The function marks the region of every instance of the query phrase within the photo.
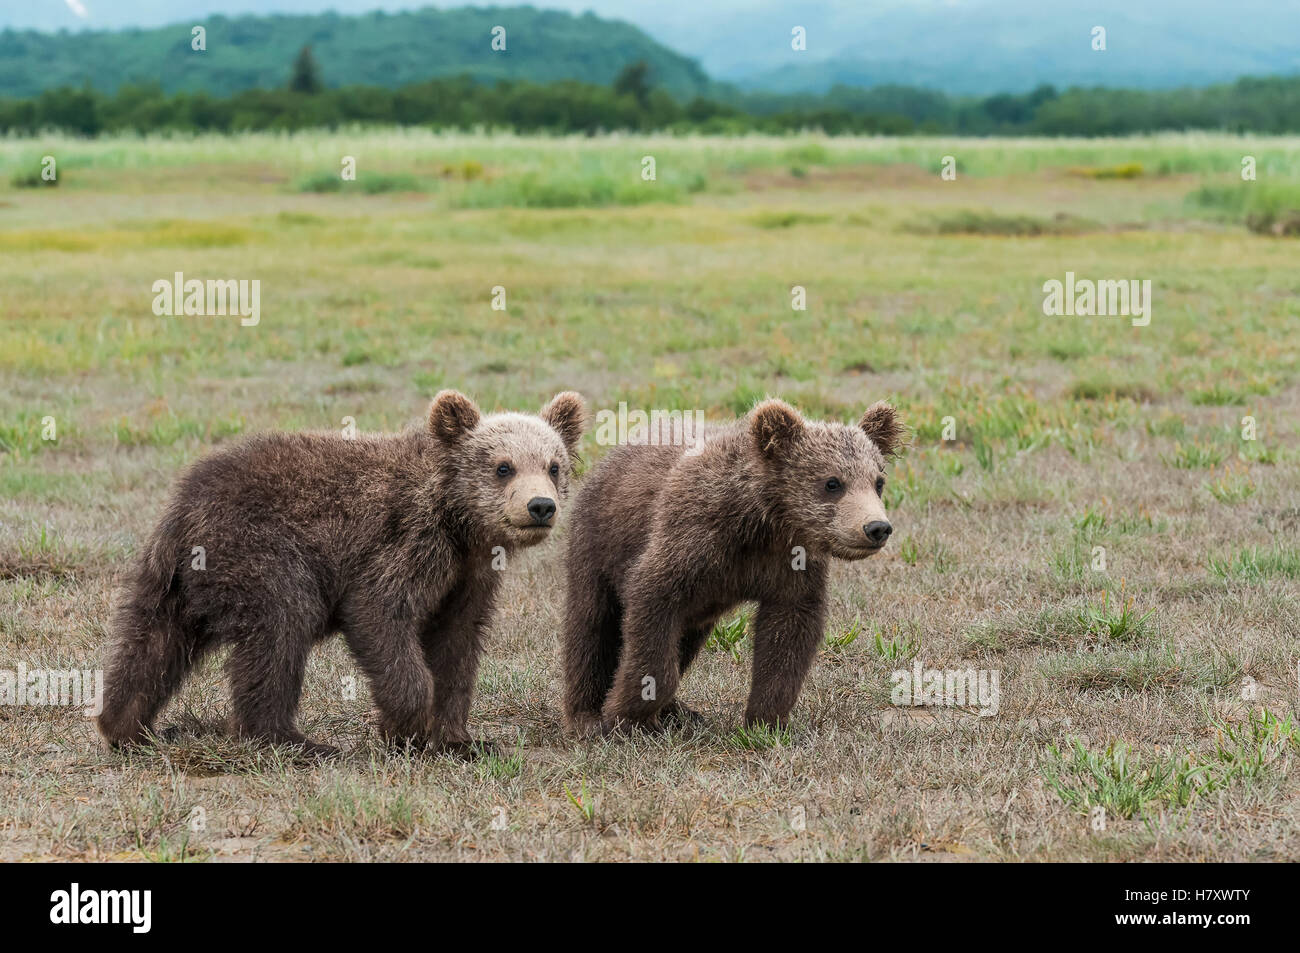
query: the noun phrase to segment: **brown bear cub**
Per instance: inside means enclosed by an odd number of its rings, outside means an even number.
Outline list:
[[[587,422],[581,396],[568,391],[555,396],[538,416],[504,413],[484,416],[464,394],[443,390],[431,404],[426,427],[396,435],[272,434],[256,436],[203,458],[180,478],[158,527],[143,549],[112,622],[100,731],[113,746],[142,740],[159,711],[198,659],[219,646],[228,645],[233,727],[242,736],[301,746],[312,754],[333,754],[335,749],[309,742],[296,730],[294,719],[312,644],[340,631],[372,687],[382,735],[392,742],[468,754],[474,749],[466,727],[482,640],[500,580],[500,555],[545,541],[567,494],[574,452]]]
[[[894,409],[883,402],[868,408],[857,426],[806,421],[782,400],[768,400],[755,407],[746,419],[709,433],[693,446],[628,445],[611,452],[583,483],[574,506],[568,555],[568,596],[564,635],[565,715],[570,727],[581,733],[699,718],[674,699],[680,679],[699,651],[718,617],[743,601],[757,601],[751,686],[745,718],[746,725],[786,723],[822,637],[830,559],[861,560],[881,550],[892,531],[881,500],[886,458],[897,454],[905,431]]]

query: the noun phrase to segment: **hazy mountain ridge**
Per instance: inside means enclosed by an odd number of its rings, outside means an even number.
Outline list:
[[[767,43],[746,58],[750,66],[715,70],[715,75],[747,88],[777,91],[823,91],[836,84],[865,85],[895,83],[965,94],[1026,91],[1040,84],[1148,88],[1198,86],[1229,81],[1244,75],[1282,75],[1300,72],[1300,4],[1266,0],[1237,0],[1229,5],[1217,0],[1151,0],[1137,5],[1129,0],[896,0],[845,7],[832,3],[813,3],[787,13],[783,4],[769,4],[768,9],[807,28],[807,51],[789,50],[788,28],[783,49],[775,50]],[[1106,51],[1092,49],[1092,29],[1105,28]],[[679,47],[693,56],[700,52],[688,44]],[[771,56],[779,60],[766,67],[760,61]]]
[[[1300,74],[1300,3],[1285,0],[1052,0],[808,0],[715,0],[707,5],[679,0],[633,3],[616,0],[550,0],[572,12],[529,7],[424,9],[405,13],[359,13],[379,0],[331,0],[331,5],[354,14],[199,16],[210,4],[229,9],[247,7],[249,0],[134,0],[92,9],[91,19],[79,21],[55,0],[0,11],[0,24],[106,23],[178,21],[175,26],[118,32],[0,32],[0,95],[27,95],[55,86],[86,82],[111,90],[125,81],[159,80],[166,89],[203,89],[215,93],[284,83],[292,56],[303,43],[313,43],[327,85],[360,83],[393,86],[467,72],[481,78],[574,79],[603,84],[636,58],[651,62],[659,84],[681,98],[719,93],[719,81],[768,92],[822,92],[834,86],[907,85],[966,95],[1027,91],[1039,85],[1156,89],[1224,83],[1241,76]],[[189,28],[199,22],[208,28],[208,53],[189,54]],[[491,54],[488,32],[496,24],[507,26],[508,52]],[[273,8],[306,9],[317,0],[257,0]],[[1107,50],[1092,50],[1092,27],[1106,27]],[[791,28],[806,29],[807,50],[791,50]]]
[[[683,98],[707,92],[712,85],[701,67],[626,23],[527,7],[413,11],[395,14],[205,17],[206,52],[191,49],[191,23],[141,30],[48,33],[0,31],[0,96],[30,96],[55,87],[89,85],[110,92],[127,83],[160,83],[166,91],[199,90],[221,95],[247,88],[283,86],[292,61],[301,46],[311,44],[326,86],[358,84],[397,87],[427,79],[468,73],[483,79],[525,79],[542,83],[565,78],[606,85],[631,61],[649,62],[654,83]],[[506,50],[491,50],[492,28],[499,25],[506,29]]]

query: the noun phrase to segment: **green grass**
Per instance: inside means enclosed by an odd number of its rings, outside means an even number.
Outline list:
[[[885,501],[896,537],[877,558],[830,566],[826,623],[818,655],[785,729],[738,731],[748,702],[751,611],[726,614],[680,685],[681,702],[704,714],[701,730],[579,740],[565,731],[558,693],[565,571],[562,539],[510,559],[486,644],[469,729],[499,749],[473,764],[388,750],[377,740],[369,691],[346,701],[338,686],[358,668],[338,639],[316,648],[307,668],[299,727],[345,752],[338,763],[309,766],[224,734],[229,698],[220,658],[194,674],[159,723],[183,731],[127,758],[98,748],[81,715],[49,710],[0,716],[0,760],[7,766],[0,859],[529,860],[915,859],[941,843],[980,860],[1297,860],[1300,845],[1276,837],[1296,765],[1288,729],[1249,728],[1240,683],[1247,670],[1280,721],[1291,711],[1300,592],[1300,454],[1294,248],[1183,204],[1189,190],[1225,183],[1246,151],[1260,158],[1261,183],[1300,185],[1300,139],[1201,135],[1106,140],[647,136],[548,137],[345,128],[303,134],[0,141],[0,289],[0,641],[29,664],[99,667],[114,597],[183,467],[216,445],[261,430],[393,431],[422,423],[432,393],[455,386],[489,409],[535,410],[560,388],[582,391],[590,408],[700,409],[720,422],[778,394],[810,417],[854,423],[872,400],[894,400],[915,442],[889,466]],[[1085,734],[1102,771],[1137,781],[1156,761],[1184,758],[1220,788],[1190,799],[1158,836],[1114,811],[1100,839],[1057,797],[1029,797],[1041,775],[1031,753]],[[997,716],[890,705],[890,671],[913,664],[961,670],[992,654],[1004,688]],[[1085,277],[1150,277],[1157,290],[1151,325],[1042,315],[1042,283],[1070,269]],[[262,280],[262,323],[154,317],[149,288],[175,273]],[[334,192],[298,191],[301,183],[338,169],[341,155],[359,157],[359,182]],[[61,188],[10,188],[10,175],[60,155]],[[1116,769],[1104,752],[1111,740],[1140,752],[1140,769]],[[1119,181],[1067,172],[1141,163],[1143,175]],[[197,802],[208,806],[209,831],[186,838],[185,819]],[[576,483],[608,450],[585,438]],[[956,184],[937,177],[942,155],[961,159]],[[807,830],[790,831],[792,805],[809,806]],[[1091,783],[1062,769],[1062,780],[1086,798]],[[794,284],[808,289],[808,311],[791,311]],[[643,156],[656,157],[658,181],[641,179]],[[1242,440],[1241,418],[1257,420],[1259,441]],[[1173,784],[1147,811],[1182,801]],[[493,287],[507,289],[507,311],[491,310]],[[42,440],[44,417],[56,418],[58,441]]]
[[[1064,754],[1055,746],[1050,746],[1041,769],[1044,780],[1069,808],[1087,816],[1095,806],[1104,809],[1108,815],[1130,818],[1144,814],[1149,807],[1183,807],[1190,803],[1203,788],[1205,769],[1197,766],[1185,755],[1138,755],[1129,746],[1113,742],[1101,751],[1088,750],[1078,739],[1071,739]]]
[[[979,622],[966,628],[961,637],[967,646],[994,652],[1003,652],[1024,647],[1058,645],[1078,635],[1077,616],[1064,609],[1054,607],[1033,612],[1018,612]]]
[[[765,723],[759,723],[752,726],[739,726],[728,737],[728,743],[733,747],[744,750],[759,751],[775,748],[789,747],[792,741],[788,725],[773,726]]]
[[[1215,218],[1239,221],[1255,232],[1271,234],[1277,231],[1287,234],[1300,234],[1300,184],[1292,182],[1269,182],[1256,180],[1235,182],[1231,184],[1211,184],[1202,186],[1187,196],[1187,206]]]
[[[1171,645],[1137,648],[1109,648],[1101,646],[1092,651],[1074,651],[1050,656],[1040,664],[1039,670],[1052,683],[1064,689],[1079,691],[1124,691],[1141,692],[1189,688],[1203,690],[1225,687],[1233,683],[1239,672],[1238,666],[1209,652],[1176,651]]]
[[[718,623],[712,628],[704,647],[710,651],[728,653],[735,661],[740,661],[743,645],[748,633],[748,628],[752,620],[752,612],[742,611],[731,618]]]
[[[588,178],[550,178],[529,172],[516,177],[477,183],[469,186],[453,200],[456,208],[485,209],[507,207],[539,209],[594,208],[680,202],[689,190],[667,181],[645,181],[630,177],[619,178],[599,175]],[[691,183],[693,191],[703,187],[698,183]]]
[[[344,180],[338,172],[322,172],[306,176],[297,183],[297,191],[310,193],[357,192],[368,194],[381,194],[393,192],[417,192],[428,191],[432,186],[412,175],[404,173],[394,174],[370,172],[358,174],[355,179]]]
[[[907,629],[901,631],[895,630],[887,635],[883,627],[875,626],[871,643],[872,650],[877,657],[889,662],[904,662],[913,660],[920,652],[921,644],[914,631]]]
[[[797,225],[812,225],[825,223],[830,220],[830,215],[814,214],[796,211],[765,211],[753,217],[751,221],[760,228],[769,229],[781,229],[790,228]]]
[[[1202,442],[1179,443],[1172,455],[1161,455],[1161,459],[1168,465],[1180,469],[1204,469],[1216,467],[1227,458],[1227,450]]]
[[[1156,611],[1154,607],[1139,615],[1133,608],[1133,599],[1125,597],[1125,588],[1122,582],[1120,591],[1112,606],[1109,591],[1103,591],[1101,604],[1087,604],[1075,618],[1084,636],[1093,636],[1108,642],[1132,642],[1140,640],[1151,634],[1152,627],[1149,623]]]
[[[1074,235],[1096,230],[1097,225],[1084,219],[1062,214],[1049,218],[1027,215],[1011,215],[985,210],[962,210],[957,212],[917,219],[909,224],[909,229],[923,234],[954,235],[974,235],[1012,237],[1036,237],[1058,235]]]
[[[1227,468],[1223,475],[1205,484],[1206,489],[1219,502],[1230,505],[1240,504],[1254,496],[1257,487],[1247,471]]]
[[[1150,809],[1189,807],[1198,797],[1236,785],[1249,786],[1271,776],[1285,776],[1300,748],[1300,729],[1291,716],[1280,717],[1266,708],[1250,712],[1242,723],[1230,724],[1216,718],[1212,723],[1215,734],[1213,751],[1204,756],[1190,750],[1139,755],[1122,743],[1112,742],[1102,751],[1089,750],[1078,739],[1070,739],[1066,753],[1051,745],[1039,769],[1045,781],[1068,807],[1083,815],[1100,806],[1110,815],[1126,818],[1147,814]]]
[[[58,176],[51,178],[44,177],[40,170],[24,172],[17,172],[11,177],[10,184],[14,189],[34,189],[52,187],[57,187],[60,183]]]
[[[1244,723],[1230,724],[1217,718],[1211,723],[1216,737],[1211,771],[1214,782],[1220,786],[1240,781],[1247,783],[1258,780],[1272,771],[1287,772],[1293,756],[1300,752],[1300,728],[1291,715],[1281,717],[1266,709],[1250,712]]]
[[[1226,580],[1237,579],[1253,583],[1259,583],[1272,579],[1300,579],[1300,547],[1281,545],[1268,548],[1255,546],[1243,548],[1228,556],[1210,558],[1209,569],[1215,575]]]
[[[860,619],[855,619],[849,626],[839,632],[827,632],[824,637],[824,644],[827,649],[833,652],[837,652],[854,644],[861,634],[863,626]]]

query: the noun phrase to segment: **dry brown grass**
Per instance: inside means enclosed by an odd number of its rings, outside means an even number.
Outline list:
[[[337,641],[312,656],[300,721],[309,736],[345,748],[342,761],[320,766],[230,740],[219,730],[228,705],[218,659],[193,678],[160,721],[174,730],[155,748],[120,757],[100,749],[89,720],[67,709],[0,707],[0,859],[1195,860],[1300,859],[1295,742],[1251,736],[1258,771],[1230,773],[1224,730],[1245,730],[1253,711],[1296,715],[1300,574],[1287,569],[1300,521],[1295,245],[1140,211],[1192,187],[1182,180],[1100,181],[1064,176],[1064,165],[1123,163],[1123,142],[1039,173],[942,182],[934,175],[844,164],[793,177],[779,157],[765,167],[708,165],[709,189],[678,204],[606,209],[453,209],[442,196],[303,196],[286,190],[301,172],[254,157],[123,171],[89,168],[78,187],[4,195],[15,207],[0,276],[7,297],[0,365],[0,667],[96,667],[116,575],[149,530],[177,468],[215,442],[257,428],[400,427],[439,386],[459,386],[488,406],[533,406],[562,386],[582,390],[594,406],[701,407],[716,417],[740,411],[762,393],[779,393],[811,414],[850,419],[875,398],[894,396],[918,436],[892,477],[888,499],[898,532],[882,558],[835,569],[828,635],[861,625],[856,641],[822,651],[785,739],[768,748],[736,734],[747,686],[748,652],[706,651],[681,691],[708,719],[699,732],[580,743],[562,733],[557,702],[562,539],[513,562],[483,668],[471,723],[511,749],[510,759],[472,764],[391,753],[376,744],[364,682],[350,701],[341,686],[357,669]],[[1184,805],[1154,797],[1131,819],[1110,810],[1102,832],[1049,784],[1052,745],[1065,752],[1074,738],[1092,752],[1130,748],[1148,764],[1189,759],[1218,780]],[[149,283],[174,272],[263,279],[262,325],[159,319],[149,312]],[[1094,277],[1152,277],[1159,294],[1151,327],[1135,330],[1123,319],[1043,319],[1039,287],[1068,269]],[[915,645],[925,667],[998,670],[999,713],[891,706],[889,673],[912,662],[879,654],[880,644]],[[1050,219],[1059,212],[1100,222],[1102,233],[1017,239],[913,234],[912,222],[981,207]],[[1089,607],[1117,608],[1120,583],[1145,624],[1112,634],[1080,621]],[[481,157],[497,178],[525,159],[485,141]],[[789,286],[808,286],[810,311],[791,314]],[[508,314],[486,308],[494,284],[509,288]],[[35,436],[47,413],[60,422],[56,446]],[[1261,422],[1258,443],[1238,439],[1243,414]],[[1253,546],[1273,560],[1225,564]],[[1090,569],[1094,545],[1106,547],[1107,571]],[[939,436],[947,415],[957,419],[957,440]],[[1147,229],[1112,231],[1141,213]],[[595,141],[590,151],[643,148]]]

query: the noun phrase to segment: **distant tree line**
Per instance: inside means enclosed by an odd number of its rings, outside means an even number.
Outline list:
[[[487,82],[466,77],[437,79],[393,89],[370,86],[323,87],[309,49],[295,59],[287,88],[245,90],[222,98],[199,92],[166,93],[158,85],[128,85],[109,95],[87,87],[52,89],[28,99],[0,99],[0,133],[35,134],[51,128],[86,136],[128,131],[233,132],[252,130],[291,130],[359,123],[411,125],[466,129],[484,125],[526,132],[589,133],[618,130],[666,130],[734,134],[819,128],[830,134],[954,133],[976,135],[1117,135],[1162,130],[1201,129],[1279,133],[1300,132],[1300,77],[1250,78],[1208,88],[1153,91],[1041,87],[1026,94],[963,98],[898,85],[865,89],[837,87],[822,95],[731,94],[682,102],[652,84],[651,72],[643,61],[628,65],[609,87],[569,80],[541,83],[518,80]]]

